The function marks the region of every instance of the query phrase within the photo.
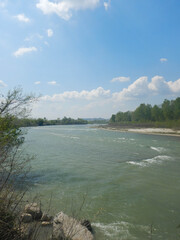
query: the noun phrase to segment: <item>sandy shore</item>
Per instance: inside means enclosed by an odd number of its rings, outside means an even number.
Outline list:
[[[176,130],[168,128],[123,128],[111,126],[107,126],[103,125],[105,126],[99,126],[98,128],[106,130],[118,131],[123,132],[131,132],[145,134],[150,134],[163,135],[172,136],[176,136],[180,137],[180,130]]]

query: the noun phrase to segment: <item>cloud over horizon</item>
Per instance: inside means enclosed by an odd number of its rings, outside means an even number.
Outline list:
[[[59,111],[63,116],[80,117],[103,117],[108,118],[114,113],[121,111],[133,110],[141,103],[145,103],[154,104],[154,100],[158,95],[159,102],[155,102],[155,104],[160,104],[166,98],[173,99],[180,96],[180,79],[173,82],[171,81],[167,81],[161,76],[154,76],[149,82],[147,76],[143,76],[137,79],[131,84],[126,88],[121,91],[117,92],[112,92],[108,89],[104,89],[103,87],[99,87],[95,89],[90,90],[74,91],[64,91],[64,92],[51,95],[45,95],[40,98],[38,103],[35,108],[35,116],[44,116],[57,118]]]
[[[47,95],[46,95],[42,97],[41,96],[41,100],[50,101],[64,101],[70,99],[78,99],[91,100],[96,99],[100,97],[108,97],[110,94],[110,90],[105,90],[101,87],[96,88],[98,89],[94,89],[90,91],[85,90],[79,91],[81,92],[75,91],[66,91],[62,93],[58,94],[55,94],[51,96]]]
[[[145,99],[146,97],[159,94],[163,96],[171,95],[172,96],[178,96],[180,93],[180,79],[177,80],[173,82],[171,81],[167,81],[163,78],[165,77],[159,76],[157,75],[152,78],[150,82],[149,83],[148,78],[147,76],[143,76],[141,77],[136,80],[126,88],[119,92],[114,92],[113,94],[110,90],[106,90],[102,87],[99,87],[95,89],[93,89],[89,91],[85,90],[79,91],[66,91],[62,93],[53,94],[52,96],[48,95],[43,96],[42,95],[41,100],[46,101],[63,101],[71,99],[72,100],[83,99],[89,101],[95,100],[98,99],[103,98],[109,99],[113,101],[127,101],[135,99]],[[48,84],[53,85],[58,84],[54,81],[51,82],[48,82]]]
[[[167,81],[161,76],[156,75],[158,76],[154,76],[151,80],[151,82],[148,82],[148,77],[146,76],[141,77],[136,80],[126,88],[119,92],[113,93],[113,99],[117,101],[138,99],[141,98],[142,100],[146,97],[153,95],[157,95],[166,96],[170,95],[173,96],[178,96],[179,93],[180,95],[180,79],[177,80],[173,82],[171,81]]]

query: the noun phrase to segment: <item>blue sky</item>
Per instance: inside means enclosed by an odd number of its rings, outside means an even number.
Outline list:
[[[33,93],[42,97],[33,106],[32,117],[45,117],[52,119],[65,116],[70,117],[103,117],[107,118],[118,111],[134,110],[141,103],[160,104],[165,98],[174,99],[180,95],[180,30],[179,26],[180,20],[180,0],[72,0],[34,0],[30,1],[18,0],[0,0],[0,90],[3,94],[17,86],[21,86],[25,93]]]

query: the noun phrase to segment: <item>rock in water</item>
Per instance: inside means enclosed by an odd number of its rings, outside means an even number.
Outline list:
[[[40,220],[42,216],[42,212],[40,208],[37,203],[31,203],[26,205],[24,210],[25,212],[26,213],[31,214],[33,219],[36,220]]]
[[[53,223],[53,240],[59,240],[68,238],[74,240],[93,240],[94,238],[91,232],[84,226],[82,226],[80,222],[73,218],[68,216],[62,212],[59,212],[55,217]]]

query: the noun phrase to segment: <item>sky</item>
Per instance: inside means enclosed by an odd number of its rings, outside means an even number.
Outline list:
[[[32,117],[44,117],[52,119],[67,117],[79,118],[93,118],[97,117],[110,118],[112,114],[122,111],[135,110],[140,103],[161,104],[164,99],[174,99],[180,96],[180,13],[180,0],[174,0],[44,0],[33,0],[29,1],[19,0],[0,0],[0,94],[5,94],[16,87],[22,87],[24,94],[33,93],[40,98],[32,107]]]

